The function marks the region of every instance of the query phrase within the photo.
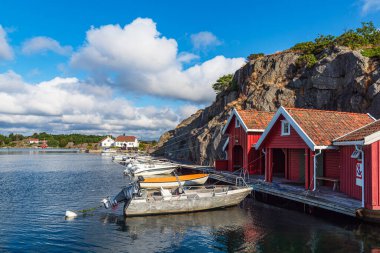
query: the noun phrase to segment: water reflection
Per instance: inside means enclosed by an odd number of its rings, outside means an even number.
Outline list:
[[[99,209],[91,215],[68,221],[63,218],[65,210],[78,210],[96,206],[103,197],[119,192],[121,187],[126,184],[126,180],[122,175],[122,169],[110,160],[97,155],[83,154],[49,154],[33,155],[23,153],[11,155],[0,155],[0,251],[23,252],[49,252],[53,251],[68,252],[208,252],[373,252],[380,248],[380,227],[372,224],[362,224],[356,221],[320,218],[294,211],[268,205],[249,199],[243,202],[242,206],[212,211],[186,214],[123,218],[121,209],[114,211]]]
[[[6,155],[25,154],[29,154],[33,155],[38,154],[46,154],[53,153],[51,154],[68,153],[78,153],[79,151],[79,149],[70,149],[50,148],[45,149],[39,148],[0,148],[0,155]]]
[[[101,216],[100,221],[106,224],[117,224],[117,230],[127,233],[128,244],[133,244],[138,250],[135,252],[150,252],[178,250],[184,247],[190,246],[186,240],[193,242],[209,242],[205,246],[216,250],[229,251],[235,251],[241,249],[247,241],[255,241],[262,236],[262,231],[252,231],[250,212],[238,207],[232,208],[204,212],[170,215],[162,215],[142,217],[133,217],[125,218],[121,215],[105,214]],[[198,250],[201,245],[194,244],[193,247]]]

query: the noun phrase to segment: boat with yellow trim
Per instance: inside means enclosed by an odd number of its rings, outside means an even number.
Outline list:
[[[154,189],[163,187],[164,188],[172,188],[179,187],[179,183],[181,186],[185,186],[202,185],[206,182],[209,176],[209,174],[203,174],[198,174],[180,175],[178,176],[160,177],[144,178],[143,180],[139,181],[140,187],[141,188],[149,188]]]

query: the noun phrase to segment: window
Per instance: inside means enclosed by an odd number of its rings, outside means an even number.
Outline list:
[[[290,125],[288,121],[283,120],[282,122],[281,133],[282,136],[290,135]]]
[[[235,122],[235,127],[238,128],[240,127],[240,122],[236,117]]]

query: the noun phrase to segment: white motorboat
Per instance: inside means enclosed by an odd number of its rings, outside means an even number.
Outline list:
[[[112,156],[112,160],[115,161],[123,162],[128,163],[133,162],[131,161],[135,161],[135,157],[134,156],[122,155],[114,155],[116,156]]]
[[[164,187],[162,188],[174,188],[179,187],[179,185],[183,186],[200,185],[204,185],[207,180],[209,176],[209,174],[191,174],[187,175],[171,176],[157,177],[145,178],[139,182],[141,188],[147,188],[151,189]]]
[[[106,148],[102,150],[101,154],[104,155],[111,155],[116,153],[117,151],[114,149],[112,149]]]
[[[124,174],[128,175],[137,176],[147,176],[151,175],[168,174],[172,173],[178,166],[177,164],[169,163],[129,163],[124,171]]]
[[[103,199],[102,202],[107,209],[111,206],[116,206],[120,203],[124,202],[124,214],[127,216],[137,216],[161,214],[182,213],[199,211],[227,207],[237,205],[252,191],[252,187],[245,186],[219,185],[178,188],[172,191],[168,189],[161,188],[153,191],[145,189],[140,189],[137,182],[131,184],[123,189],[112,201],[109,199]]]

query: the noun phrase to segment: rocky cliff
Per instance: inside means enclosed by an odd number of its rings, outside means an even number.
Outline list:
[[[317,57],[318,61],[313,67],[299,66],[297,60],[300,56],[300,52],[288,51],[265,56],[250,61],[234,73],[233,82],[238,86],[237,91],[226,91],[219,94],[210,106],[197,112],[187,119],[183,121],[174,129],[163,134],[159,141],[156,154],[166,156],[173,159],[183,160],[205,165],[212,165],[214,160],[222,158],[222,148],[225,138],[221,132],[232,107],[270,111],[275,111],[280,106],[322,109],[356,112],[368,112],[380,119],[380,72],[379,61],[362,56],[360,52],[341,47],[335,47],[324,51]]]

